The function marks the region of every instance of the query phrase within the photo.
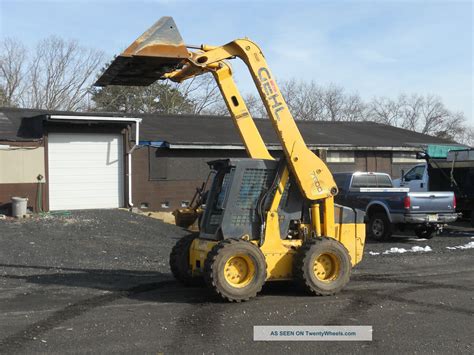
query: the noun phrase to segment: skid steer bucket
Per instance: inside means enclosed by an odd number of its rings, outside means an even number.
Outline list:
[[[185,45],[172,17],[162,17],[157,22],[138,38],[121,54],[115,58],[98,79],[94,85],[97,86],[118,85],[133,86],[146,86],[151,84],[162,77],[165,73],[170,72],[181,66],[184,59],[189,58],[189,53]]]

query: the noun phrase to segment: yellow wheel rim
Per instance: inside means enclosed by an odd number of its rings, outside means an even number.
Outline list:
[[[316,257],[314,262],[313,269],[314,276],[319,280],[325,282],[335,281],[338,277],[340,266],[339,260],[334,254],[330,253],[323,253]]]
[[[255,265],[253,260],[248,256],[243,254],[239,254],[231,257],[227,261],[224,268],[224,276],[227,283],[236,288],[241,288],[247,286],[253,279],[255,275],[256,271]]]

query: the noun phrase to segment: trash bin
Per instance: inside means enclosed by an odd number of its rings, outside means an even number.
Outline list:
[[[27,212],[27,204],[28,198],[17,197],[13,197],[11,198],[12,204],[12,216],[14,217],[21,218],[25,216]]]

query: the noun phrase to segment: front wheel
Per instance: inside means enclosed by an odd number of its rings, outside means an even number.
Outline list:
[[[387,213],[375,213],[370,216],[368,225],[367,226],[367,236],[371,239],[377,241],[382,241],[387,239],[391,237],[392,233],[392,225],[386,214]]]
[[[295,278],[299,284],[308,291],[319,296],[326,296],[338,293],[349,282],[352,267],[350,256],[346,248],[341,243],[334,239],[326,237],[312,239],[304,243],[295,255],[293,272]]]
[[[256,296],[261,289],[266,279],[266,263],[264,255],[256,245],[244,240],[227,239],[216,244],[208,254],[205,262],[204,271],[204,277],[208,286],[224,299],[231,302],[237,302],[246,301]]]

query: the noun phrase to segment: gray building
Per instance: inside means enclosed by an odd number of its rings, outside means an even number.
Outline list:
[[[192,197],[196,189],[206,178],[209,172],[206,162],[217,158],[236,157],[245,157],[246,153],[231,119],[227,117],[181,115],[127,115],[120,113],[90,113],[58,112],[10,108],[0,108],[0,206],[8,206],[11,196],[27,196],[32,210],[49,210],[127,207],[131,205],[152,210],[171,210],[186,205]],[[457,145],[451,141],[371,122],[321,122],[299,121],[297,123],[308,146],[327,162],[332,171],[382,171],[398,177],[401,170],[417,163],[416,152],[431,145]],[[278,158],[282,153],[277,137],[269,120],[256,119],[256,124],[271,154]],[[139,145],[135,146],[137,123],[141,120],[139,127]]]

